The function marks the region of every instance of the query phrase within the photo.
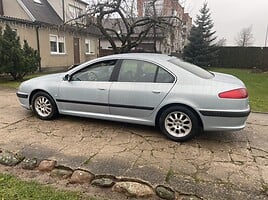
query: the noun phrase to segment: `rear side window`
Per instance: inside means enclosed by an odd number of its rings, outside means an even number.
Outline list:
[[[193,74],[194,74],[200,77],[200,78],[209,79],[213,78],[214,76],[214,74],[202,68],[197,66],[183,61],[177,58],[173,58],[173,59],[168,60],[169,62],[178,66],[192,73]]]
[[[119,74],[118,81],[123,82],[154,82],[155,75],[157,71],[158,66],[155,65],[151,63],[137,60],[123,60]]]
[[[159,66],[158,74],[157,72],[156,82],[159,83],[173,83],[175,80],[174,76],[172,75],[168,72],[160,67]]]
[[[121,67],[119,72],[118,81],[121,82],[148,82],[155,83],[153,82],[162,83],[173,83],[175,80],[174,76],[170,74],[170,73],[158,66],[152,63],[144,61],[127,59],[122,61]]]

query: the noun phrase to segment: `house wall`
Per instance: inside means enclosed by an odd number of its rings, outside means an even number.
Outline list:
[[[88,35],[82,35],[78,33],[65,31],[60,31],[56,29],[45,28],[41,28],[40,31],[40,52],[42,56],[42,67],[46,67],[45,68],[53,66],[56,67],[66,67],[70,66],[75,63],[74,62],[74,38],[80,38],[79,44],[80,48],[80,61],[81,63],[95,58],[98,56],[98,50],[97,46],[98,42],[98,38]],[[65,37],[65,54],[54,54],[50,52],[50,43],[49,39],[50,35],[54,35],[61,36]],[[95,49],[95,54],[89,55],[86,54],[85,41],[85,39],[89,39],[95,43],[94,47]]]
[[[74,62],[73,38],[75,37],[80,38],[80,63],[96,58],[99,54],[98,43],[98,38],[94,36],[78,33],[80,32],[72,32],[64,30],[60,31],[60,30],[54,28],[44,27],[40,27],[38,32],[39,32],[40,55],[41,57],[41,68],[49,68],[53,69],[71,66]],[[17,30],[16,31],[21,40],[22,45],[23,44],[23,40],[27,40],[29,44],[32,48],[37,49],[37,39],[36,26],[29,24],[24,24],[12,21],[8,21],[0,20],[0,26],[4,29],[7,23],[13,30]],[[50,51],[50,42],[49,38],[50,34],[61,36],[65,36],[65,44],[66,54],[52,54]],[[85,40],[86,38],[91,40],[94,44],[95,54],[90,55],[86,54]]]
[[[16,18],[20,19],[31,20],[30,18],[20,5],[17,0],[2,0],[3,6],[4,16],[7,16]]]
[[[74,18],[70,12],[69,9],[69,5],[75,6],[76,7],[82,9],[82,12],[85,13],[87,5],[84,3],[79,2],[81,1],[73,0],[64,0],[65,16],[65,21],[69,21],[69,20]],[[61,18],[62,20],[63,18],[63,0],[47,0]]]

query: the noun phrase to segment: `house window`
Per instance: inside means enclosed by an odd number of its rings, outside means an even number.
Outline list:
[[[65,37],[61,36],[54,35],[50,35],[50,49],[51,53],[56,54],[64,54],[65,52]]]
[[[42,4],[41,0],[33,0],[35,3]]]
[[[70,18],[73,18],[74,19],[79,17],[82,13],[82,9],[72,5],[69,5],[69,8]]]
[[[85,53],[88,54],[95,54],[95,42],[94,41],[89,39],[85,39]]]

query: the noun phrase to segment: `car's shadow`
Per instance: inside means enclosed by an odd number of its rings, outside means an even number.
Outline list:
[[[136,134],[140,136],[149,137],[153,137],[166,140],[172,142],[172,141],[165,136],[161,132],[157,127],[142,125],[128,123],[105,120],[88,118],[70,116],[64,115],[59,115],[61,116],[57,119],[59,120],[70,121],[73,123],[79,123],[84,124],[82,125],[88,124],[108,129],[112,127],[114,129],[123,131],[127,133],[128,132],[131,134]],[[186,142],[192,143],[192,142],[196,143],[207,141],[218,143],[224,142],[225,143],[238,141],[242,142],[246,141],[245,134],[243,134],[243,130],[241,131],[209,131],[203,132],[205,131],[200,130],[200,133],[194,138]]]

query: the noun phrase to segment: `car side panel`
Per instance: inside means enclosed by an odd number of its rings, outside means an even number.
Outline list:
[[[168,93],[174,84],[175,83],[150,83],[128,82],[114,82],[111,87],[109,97],[110,113],[113,115],[119,115],[129,117],[136,117],[145,118],[150,116],[152,112],[156,109]]]

